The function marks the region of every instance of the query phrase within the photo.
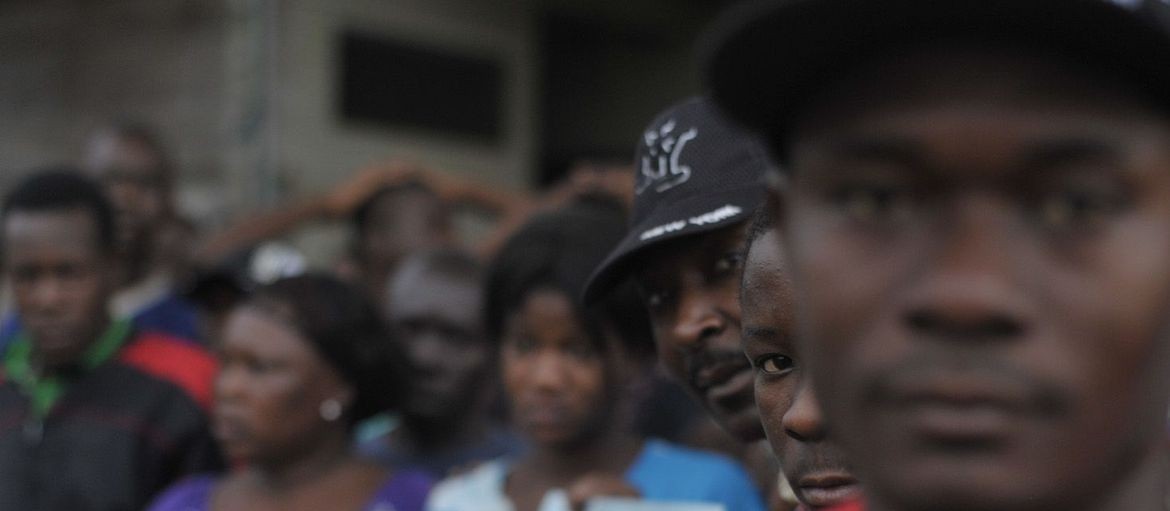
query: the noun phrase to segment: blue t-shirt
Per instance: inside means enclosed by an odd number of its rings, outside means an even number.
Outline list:
[[[663,441],[652,440],[647,442],[638,458],[625,474],[625,479],[638,489],[645,500],[719,502],[726,506],[727,511],[763,511],[764,505],[758,491],[747,472],[739,465],[728,458],[671,444]]]
[[[759,494],[745,470],[730,459],[714,454],[688,449],[659,440],[648,440],[638,457],[626,471],[624,478],[640,492],[644,500],[651,501],[681,503],[707,503],[721,505],[725,511],[763,511],[765,507]],[[504,487],[509,471],[509,461],[497,459],[463,475],[447,479],[435,488],[427,502],[427,511],[513,511],[513,507],[505,494]],[[539,511],[568,511],[568,500],[563,490],[552,490],[546,494],[539,507]]]

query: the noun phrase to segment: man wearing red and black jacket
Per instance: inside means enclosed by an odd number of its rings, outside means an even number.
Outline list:
[[[99,186],[69,169],[39,173],[24,181],[6,198],[2,211],[3,268],[24,326],[17,339],[0,356],[0,509],[94,511],[142,509],[154,494],[185,474],[215,469],[222,464],[208,429],[207,412],[216,365],[214,359],[199,347],[163,334],[136,331],[129,320],[110,318],[107,301],[115,285],[112,260],[115,218]]]

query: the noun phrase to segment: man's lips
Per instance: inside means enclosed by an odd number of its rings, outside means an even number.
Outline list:
[[[884,391],[884,400],[908,421],[909,430],[924,437],[945,443],[989,446],[988,442],[1005,439],[1010,433],[1014,424],[1021,420],[1042,415],[1044,411],[1043,400],[1037,398],[1037,393],[1019,379],[1004,378],[983,374],[935,374],[898,379]]]
[[[856,479],[844,472],[823,472],[806,475],[800,478],[795,489],[798,493],[801,501],[813,508],[819,508],[835,506],[860,498],[860,487]]]

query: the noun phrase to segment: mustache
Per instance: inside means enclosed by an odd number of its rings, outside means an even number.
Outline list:
[[[1013,404],[1023,412],[1051,418],[1058,418],[1068,415],[1073,407],[1073,398],[1059,386],[1036,376],[1012,362],[998,357],[967,353],[961,354],[934,352],[916,355],[863,379],[863,402],[868,404],[897,402],[902,389],[914,383],[952,375],[961,375],[991,381],[1013,390],[1021,398]]]
[[[851,468],[844,453],[834,444],[821,441],[811,445],[806,456],[794,456],[784,459],[784,470],[786,477],[791,475],[790,482],[794,484],[794,487],[799,485],[799,478],[804,475],[825,472],[834,472],[852,475],[856,474]]]
[[[700,377],[700,373],[705,369],[724,364],[742,364],[749,365],[750,362],[742,351],[738,350],[720,350],[716,351],[702,351],[696,352],[686,358],[685,363],[686,373],[691,384],[696,386],[701,382]]]

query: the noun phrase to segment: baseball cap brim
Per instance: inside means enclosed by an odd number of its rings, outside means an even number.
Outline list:
[[[706,78],[715,100],[736,120],[767,135],[772,144],[787,131],[806,101],[855,65],[898,46],[959,37],[996,37],[1064,52],[1076,58],[1110,66],[1110,71],[1128,76],[1163,100],[1170,89],[1170,9],[1163,0],[879,0],[791,0],[747,4],[729,13],[718,22],[703,46]]]
[[[609,291],[630,277],[633,264],[649,249],[669,241],[713,231],[748,220],[764,202],[765,189],[762,183],[747,183],[743,186],[694,196],[665,207],[658,208],[636,225],[632,226],[627,234],[610,253],[589,279],[584,292],[584,299],[587,304],[597,301]],[[694,211],[700,213],[681,217],[679,211]]]

